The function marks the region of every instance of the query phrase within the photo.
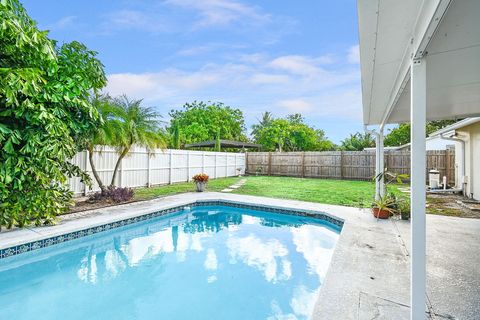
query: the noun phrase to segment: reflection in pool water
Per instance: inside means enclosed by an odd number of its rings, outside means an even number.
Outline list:
[[[180,213],[117,229],[31,252],[0,261],[0,308],[5,319],[306,319],[310,315],[329,264],[339,232],[335,227],[310,219],[221,206],[215,207],[197,207],[187,213]]]

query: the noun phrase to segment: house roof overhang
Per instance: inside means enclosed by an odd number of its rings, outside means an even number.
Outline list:
[[[363,120],[366,125],[378,125],[382,127],[386,124],[406,122],[410,121],[410,67],[413,59],[424,58],[426,62],[427,74],[427,120],[454,119],[480,115],[480,1],[476,0],[373,0],[358,0],[358,9],[362,86]]]

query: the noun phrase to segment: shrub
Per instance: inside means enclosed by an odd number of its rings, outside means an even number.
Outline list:
[[[33,222],[37,225],[53,222],[56,215],[67,211],[71,203],[72,195],[67,186],[67,176],[81,176],[83,181],[89,183],[88,176],[69,162],[79,149],[83,136],[99,123],[98,111],[87,101],[90,92],[101,89],[106,83],[103,65],[95,58],[96,53],[88,50],[83,44],[77,42],[67,43],[58,48],[55,42],[47,37],[48,32],[39,31],[35,22],[27,14],[18,0],[2,0],[0,4],[0,187],[0,226],[26,226]]]
[[[105,201],[118,203],[123,202],[129,201],[133,198],[134,194],[133,189],[125,187],[123,189],[122,187],[108,186],[104,192],[98,192],[90,196],[89,200],[94,202],[101,201]]]

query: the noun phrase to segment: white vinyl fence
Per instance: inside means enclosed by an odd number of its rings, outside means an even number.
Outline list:
[[[212,178],[217,178],[233,176],[245,173],[245,153],[212,152],[162,149],[148,150],[142,147],[133,147],[122,161],[117,173],[115,185],[123,187],[141,187],[191,181],[192,176],[199,173],[206,173]],[[94,152],[94,163],[100,177],[105,185],[109,185],[112,177],[118,154],[114,148],[106,146],[107,147],[97,147]],[[79,152],[71,161],[91,176],[93,184],[91,188],[86,187],[78,178],[72,178],[69,181],[70,188],[76,196],[100,190],[92,173],[87,151]]]

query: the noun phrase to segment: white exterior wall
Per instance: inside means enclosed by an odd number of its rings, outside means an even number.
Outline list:
[[[117,174],[115,185],[123,187],[140,187],[190,181],[192,176],[199,173],[206,173],[212,178],[227,177],[245,173],[245,153],[210,152],[183,150],[157,149],[149,151],[143,147],[133,147],[122,161]],[[118,154],[114,148],[106,146],[107,147],[96,147],[94,154],[94,163],[100,177],[105,185],[109,185],[112,177],[114,167],[118,158]],[[86,151],[78,153],[71,161],[90,175],[93,183],[92,188],[85,190],[85,186],[78,177],[69,179],[70,188],[76,195],[100,190],[93,176]]]
[[[480,123],[476,123],[469,126],[456,130],[458,137],[465,141],[465,164],[467,180],[466,191],[467,196],[473,196],[473,199],[480,200]],[[461,156],[459,156],[455,163],[459,169],[459,177],[461,174],[461,164],[462,166]],[[461,154],[461,146],[456,148],[456,154]]]

